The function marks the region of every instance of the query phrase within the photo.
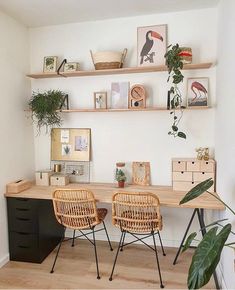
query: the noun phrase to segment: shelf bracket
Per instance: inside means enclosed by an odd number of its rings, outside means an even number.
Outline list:
[[[60,71],[62,67],[66,62],[67,64],[67,59],[63,59],[63,60],[57,70],[57,74],[61,76],[66,77],[66,76],[60,73]]]

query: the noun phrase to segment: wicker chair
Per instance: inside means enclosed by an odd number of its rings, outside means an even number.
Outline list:
[[[82,236],[86,238],[94,247],[96,263],[97,273],[97,279],[100,279],[96,245],[95,234],[95,227],[100,224],[103,223],[103,228],[97,231],[104,230],[105,231],[111,252],[113,250],[110,241],[104,221],[104,219],[107,213],[107,209],[103,208],[96,208],[96,202],[94,196],[92,192],[86,189],[57,189],[53,194],[53,203],[55,215],[57,220],[64,228],[64,232],[59,245],[51,271],[53,274],[54,269],[61,246],[62,242],[64,241],[65,233],[66,228],[73,229],[72,247],[73,246],[75,239]],[[77,230],[82,234],[76,237],[75,236],[75,231]],[[93,234],[93,240],[87,237],[89,234]],[[87,233],[84,233],[83,230],[91,230]]]
[[[162,229],[162,218],[160,214],[160,203],[158,197],[154,194],[146,192],[118,192],[113,196],[112,209],[112,221],[114,226],[120,228],[121,232],[121,236],[110,277],[109,280],[112,281],[112,279],[119,251],[123,251],[123,247],[131,244],[135,242],[140,241],[155,252],[159,275],[160,281],[160,287],[164,288],[162,281],[161,273],[156,244],[155,238],[155,234],[158,234],[162,250],[164,256],[166,255],[163,247],[162,242],[159,231]],[[135,239],[134,241],[124,244],[125,238],[127,233],[132,235]],[[151,246],[144,242],[143,239],[152,236],[153,240],[154,247]],[[139,239],[138,235],[142,235],[145,236]]]

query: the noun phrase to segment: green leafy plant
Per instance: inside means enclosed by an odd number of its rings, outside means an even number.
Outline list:
[[[46,126],[47,130],[52,127],[55,126],[61,126],[62,122],[62,121],[59,110],[61,109],[65,101],[67,94],[59,90],[49,90],[47,91],[42,93],[38,92],[33,92],[32,97],[29,102],[28,104],[31,110],[32,110],[32,114],[34,119],[37,124],[37,125],[39,132],[43,126]]]
[[[125,181],[124,182],[126,181],[126,177],[124,172],[120,169],[117,168],[116,171],[115,179],[119,182]]]
[[[232,247],[235,243],[235,242],[225,244],[230,234],[235,235],[235,233],[231,231],[231,223],[228,223],[225,225],[220,224],[228,219],[223,219],[214,222],[206,226],[206,228],[210,228],[208,232],[204,235],[195,252],[192,259],[188,274],[188,279],[187,283],[189,289],[198,289],[202,287],[208,283],[218,264],[220,260],[222,249],[223,251],[224,246]],[[235,211],[216,195],[207,190],[213,185],[213,181],[211,178],[202,182],[190,190],[180,202],[180,204],[184,204],[206,192],[211,195],[225,205],[225,207],[235,215]],[[183,251],[187,250],[197,235],[197,233],[195,232],[190,234],[186,241],[184,246]],[[218,232],[219,227],[222,229]]]
[[[173,97],[170,102],[172,111],[169,113],[174,116],[173,117],[173,122],[171,128],[171,130],[167,133],[170,135],[186,139],[186,135],[183,131],[179,131],[179,124],[183,115],[183,109],[186,109],[185,108],[182,104],[182,95],[178,87],[179,83],[183,82],[184,77],[181,71],[183,69],[183,65],[182,58],[180,55],[181,49],[178,44],[174,44],[176,45],[171,46],[173,45],[168,46],[168,49],[165,55],[166,63],[166,65],[168,69],[168,77],[167,81],[168,83],[171,79],[173,84],[170,89],[170,95],[174,94],[173,95]]]

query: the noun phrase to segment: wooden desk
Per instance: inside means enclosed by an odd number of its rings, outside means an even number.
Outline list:
[[[74,184],[72,183],[68,185],[60,188],[69,188],[74,189],[85,188],[89,189],[94,192],[95,197],[98,202],[111,203],[113,194],[118,191],[148,191],[156,194],[159,198],[161,206],[167,207],[186,208],[196,208],[218,210],[224,210],[225,208],[223,204],[209,194],[207,193],[202,194],[201,196],[183,205],[179,205],[180,200],[185,196],[185,192],[179,191],[173,191],[172,187],[168,186],[146,186],[128,185],[123,189],[118,188],[115,184],[107,183]],[[12,194],[6,193],[5,196],[8,197],[26,198],[39,199],[52,199],[52,192],[59,187],[45,186],[32,186],[31,188],[20,193],[16,194]]]

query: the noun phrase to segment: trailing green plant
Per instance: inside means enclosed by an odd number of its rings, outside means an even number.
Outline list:
[[[126,177],[124,172],[123,171],[123,170],[117,168],[116,170],[115,179],[119,182],[120,181],[124,181],[125,182],[126,181]]]
[[[231,230],[232,228],[231,222],[224,225],[220,224],[228,219],[221,219],[223,220],[218,220],[206,226],[205,228],[209,228],[209,231],[205,234],[200,242],[197,247],[192,259],[188,274],[188,289],[198,289],[202,287],[208,283],[216,268],[220,260],[222,250],[226,246],[231,247],[235,249],[233,246],[235,242],[225,243],[230,235],[235,235],[235,233]],[[211,178],[202,182],[190,190],[180,202],[180,204],[184,204],[206,192],[211,195],[218,200],[235,216],[235,211],[228,205],[216,195],[207,190],[213,185],[213,181]],[[183,248],[183,252],[187,250],[197,235],[197,233],[195,232],[189,235],[187,239]],[[222,229],[218,232],[219,227]]]
[[[48,132],[48,128],[50,128],[54,126],[61,126],[62,122],[61,116],[59,111],[64,103],[66,98],[67,94],[59,90],[49,90],[47,91],[42,93],[38,92],[33,92],[32,97],[29,101],[28,105],[32,111],[32,114],[33,118],[37,125],[39,132],[43,126],[46,126]]]
[[[168,83],[171,79],[173,84],[170,89],[170,95],[174,95],[170,102],[171,107],[171,111],[170,114],[173,115],[173,122],[171,128],[171,130],[167,133],[170,135],[186,139],[186,135],[183,131],[179,131],[179,124],[183,115],[183,109],[186,109],[185,108],[182,104],[182,95],[178,87],[179,83],[183,82],[184,77],[181,71],[183,69],[183,65],[182,58],[180,55],[181,49],[178,44],[174,44],[176,45],[169,45],[166,53],[164,57],[165,57],[166,61],[166,65],[168,69],[168,77],[167,81]]]

